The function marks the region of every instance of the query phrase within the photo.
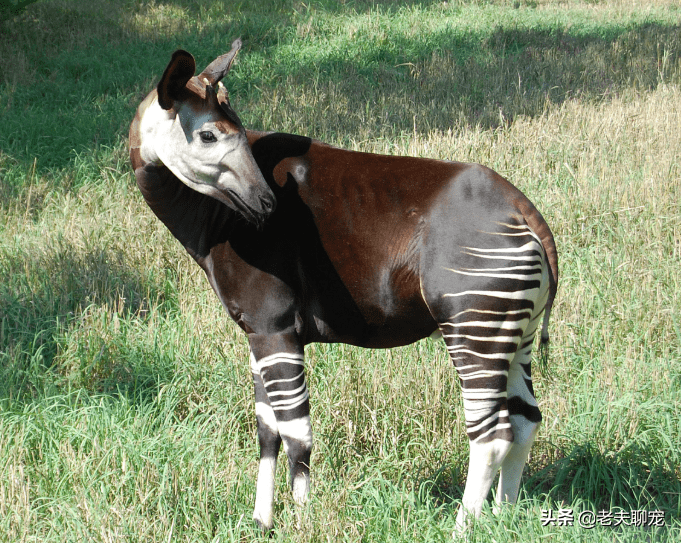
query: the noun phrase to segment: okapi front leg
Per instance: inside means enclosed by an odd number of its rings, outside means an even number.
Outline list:
[[[263,455],[263,444],[273,450],[282,442],[288,458],[292,491],[295,502],[300,505],[306,502],[309,494],[310,480],[309,469],[312,444],[312,433],[309,412],[309,396],[305,382],[303,354],[294,352],[279,352],[259,359],[254,355],[252,359],[252,369],[256,383],[262,383],[262,392],[256,398],[256,412],[261,412],[258,416],[259,436],[261,440],[261,461],[257,488],[255,516],[268,511],[269,517],[259,520],[267,530],[272,527],[271,508],[273,493],[273,485],[270,493],[269,480],[273,483],[276,466],[276,455],[273,459]],[[275,427],[279,441],[269,441],[274,434]],[[261,421],[263,426],[269,428],[260,433]]]
[[[276,417],[268,399],[265,388],[257,368],[257,363],[252,352],[250,358],[253,376],[255,395],[255,406],[260,452],[259,469],[253,518],[260,528],[267,532],[273,528],[273,520],[272,516],[277,460],[282,441],[279,432]]]

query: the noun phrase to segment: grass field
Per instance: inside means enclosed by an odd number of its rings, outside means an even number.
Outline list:
[[[562,277],[551,325],[550,369],[534,385],[545,420],[527,466],[519,504],[496,517],[488,510],[469,535],[469,541],[680,541],[681,529],[681,7],[678,0],[319,1],[45,0],[0,23],[0,542],[215,542],[263,540],[251,522],[258,454],[246,339],[226,316],[197,266],[145,206],[127,160],[127,128],[139,102],[160,77],[173,49],[191,50],[201,67],[228,49],[233,37],[242,36],[245,46],[226,82],[234,105],[246,127],[300,133],[352,149],[485,163],[506,176],[534,201],[556,234]],[[274,541],[430,542],[450,540],[463,488],[468,452],[458,380],[442,343],[426,340],[400,350],[368,351],[341,345],[311,345],[306,350],[315,437],[312,500],[298,524],[283,469],[279,472]],[[610,512],[631,521],[639,510],[664,512],[664,526],[578,526],[577,517],[585,510]],[[542,525],[542,510],[572,509],[574,526]]]

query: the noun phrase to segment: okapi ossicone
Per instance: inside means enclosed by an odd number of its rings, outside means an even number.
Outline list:
[[[467,514],[479,516],[495,476],[500,471],[496,501],[513,503],[517,498],[521,475],[542,417],[533,393],[530,365],[534,336],[543,314],[541,343],[548,342],[548,320],[558,281],[557,252],[550,228],[535,207],[518,189],[492,170],[479,165],[409,157],[385,156],[339,149],[303,136],[245,130],[221,82],[241,45],[237,39],[230,52],[216,59],[196,77],[194,57],[184,51],[175,52],[159,83],[140,105],[130,128],[130,154],[138,185],[148,205],[202,268],[224,308],[249,337],[260,453],[254,520],[265,529],[271,529],[275,471],[281,443],[287,454],[294,500],[301,505],[308,497],[312,434],[304,369],[304,346],[312,342],[340,342],[370,348],[391,348],[441,332],[460,379],[470,450],[468,475],[456,523],[463,528]]]

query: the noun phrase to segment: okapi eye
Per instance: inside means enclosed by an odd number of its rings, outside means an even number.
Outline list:
[[[217,141],[216,137],[212,132],[208,131],[200,131],[199,135],[203,143],[213,143]]]

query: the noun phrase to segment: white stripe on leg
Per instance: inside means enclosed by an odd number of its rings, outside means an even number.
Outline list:
[[[289,421],[279,421],[278,426],[279,432],[284,442],[284,446],[287,447],[287,443],[291,440],[299,443],[299,444],[307,449],[311,449],[313,440],[311,423],[309,415]]]
[[[259,424],[263,424],[267,428],[275,435],[278,433],[278,424],[273,410],[271,406],[263,402],[256,402],[255,407],[256,418],[257,418]]]

